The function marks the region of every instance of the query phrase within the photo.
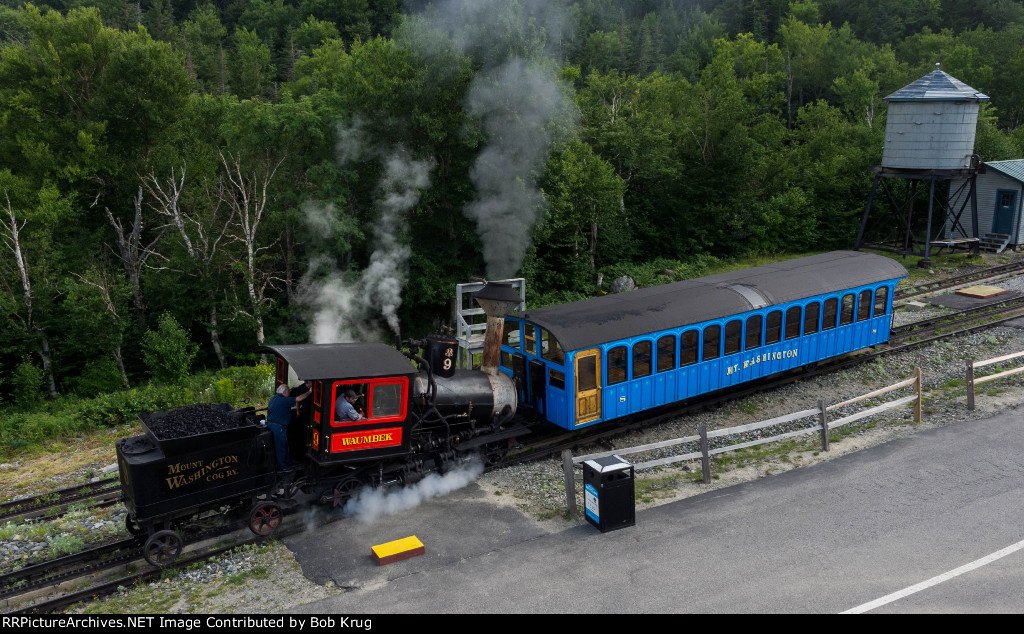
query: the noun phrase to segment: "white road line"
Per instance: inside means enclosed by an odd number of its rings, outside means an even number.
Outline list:
[[[858,614],[866,612],[913,594],[993,562],[1024,548],[1024,540],[965,565],[915,585],[845,611],[840,614]]]

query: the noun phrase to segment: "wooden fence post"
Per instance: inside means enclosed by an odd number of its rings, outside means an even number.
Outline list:
[[[915,376],[915,381],[914,390],[917,397],[914,408],[913,419],[915,423],[922,423],[923,401],[923,374],[921,368],[916,365],[914,370]]]
[[[824,399],[819,399],[819,421],[821,425],[821,442],[823,451],[829,451],[828,426],[827,411]]]
[[[710,484],[711,480],[710,471],[709,450],[706,424],[701,424],[698,429],[700,437],[700,448],[702,455],[702,480],[704,484]]]
[[[966,362],[967,399],[968,410],[975,410],[974,370],[973,359],[968,359]]]
[[[574,517],[577,513],[575,490],[575,480],[572,450],[563,450],[562,455],[563,466],[565,481],[565,489],[566,501],[570,517]]]

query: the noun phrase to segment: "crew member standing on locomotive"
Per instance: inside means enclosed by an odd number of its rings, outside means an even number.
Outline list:
[[[287,428],[291,421],[292,414],[290,410],[313,392],[308,391],[296,397],[290,397],[290,387],[286,384],[281,384],[269,401],[267,409],[267,422],[275,440],[275,450],[278,469],[282,471],[295,468],[290,458],[288,444]]]
[[[336,400],[335,413],[336,420],[343,421],[355,421],[363,418],[362,414],[357,411],[354,406],[355,401],[359,398],[358,394],[352,390],[346,390],[343,395]]]

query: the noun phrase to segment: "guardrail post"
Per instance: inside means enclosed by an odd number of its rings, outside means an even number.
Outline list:
[[[923,401],[923,374],[921,368],[916,365],[914,370],[915,376],[915,380],[914,389],[917,399],[915,402],[913,418],[915,423],[922,423]]]
[[[975,410],[974,370],[973,359],[968,359],[966,362],[967,400],[968,410]]]
[[[821,425],[821,442],[823,451],[829,451],[828,426],[827,411],[824,399],[819,399],[818,406],[819,404],[819,421]]]
[[[574,517],[577,511],[575,489],[575,479],[572,450],[563,450],[562,455],[563,466],[565,481],[565,489],[566,501],[570,517]]]
[[[702,480],[704,484],[710,484],[711,480],[710,471],[709,450],[706,424],[701,424],[698,429],[700,437],[700,448],[702,455]]]

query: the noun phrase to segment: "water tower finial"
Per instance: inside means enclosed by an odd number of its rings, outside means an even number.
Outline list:
[[[939,69],[940,65],[940,62],[936,62],[935,65],[936,69]]]

